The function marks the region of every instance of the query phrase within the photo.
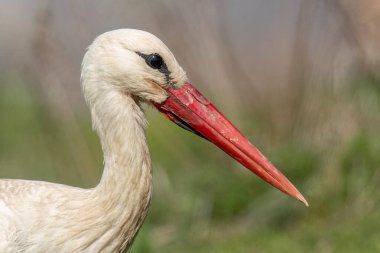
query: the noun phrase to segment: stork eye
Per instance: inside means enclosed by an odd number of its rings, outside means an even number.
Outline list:
[[[171,80],[170,75],[171,74],[166,64],[163,59],[158,53],[146,54],[136,51],[137,54],[144,59],[147,65],[154,69],[156,69],[160,72],[164,74],[167,80],[168,84],[170,80]]]
[[[157,54],[151,54],[146,57],[146,63],[151,67],[155,69],[161,69],[162,66],[164,62],[161,56]]]

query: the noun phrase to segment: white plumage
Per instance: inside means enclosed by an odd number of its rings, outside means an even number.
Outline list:
[[[148,66],[136,52],[147,54],[157,53],[161,55],[171,72],[170,79],[179,87],[185,83],[187,78],[185,73],[177,63],[174,57],[164,44],[156,37],[146,32],[129,29],[123,29],[106,33],[98,37],[88,49],[83,61],[81,79],[84,94],[91,111],[93,126],[100,138],[104,156],[104,170],[100,183],[92,189],[84,189],[45,182],[17,180],[0,180],[0,252],[23,252],[27,253],[48,252],[120,252],[129,247],[145,218],[151,195],[152,176],[149,153],[146,143],[144,130],[146,123],[140,103],[146,101],[163,102],[167,96],[164,89],[167,82],[164,75]]]

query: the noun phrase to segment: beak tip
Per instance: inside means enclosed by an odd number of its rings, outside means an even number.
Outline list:
[[[309,207],[309,205],[307,201],[300,192],[299,195],[298,193],[296,197],[297,199],[298,200],[303,203],[306,207]]]

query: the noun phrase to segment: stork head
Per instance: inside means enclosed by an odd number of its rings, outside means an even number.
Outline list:
[[[247,168],[266,181],[285,193],[307,205],[307,201],[285,176],[278,170],[221,114],[199,91],[189,84],[185,73],[165,44],[152,34],[142,31],[130,29],[122,29],[105,33],[99,36],[88,49],[82,65],[82,84],[86,98],[90,104],[94,96],[100,96],[110,90],[120,92],[141,101],[150,102],[169,119],[178,125],[212,142],[221,149]]]
[[[164,43],[152,34],[144,31],[132,29],[120,29],[104,33],[97,38],[88,49],[83,62],[82,69],[82,76],[86,74],[86,79],[91,78],[99,79],[111,88],[117,89],[134,97],[143,101],[153,101],[159,103],[164,101],[168,97],[167,88],[180,88],[187,82],[187,78],[186,74],[177,62],[174,56]]]

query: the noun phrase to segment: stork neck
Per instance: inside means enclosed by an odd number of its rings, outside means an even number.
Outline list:
[[[132,97],[117,90],[109,91],[101,89],[101,84],[100,88],[90,104],[94,129],[97,131],[100,138],[104,156],[104,171],[100,182],[94,190],[96,199],[101,199],[101,204],[105,206],[105,219],[111,220],[107,223],[113,224],[112,230],[121,237],[120,240],[127,246],[131,243],[135,235],[145,219],[151,195],[152,177],[150,162],[149,151],[146,143],[145,130],[146,120],[142,109],[139,105]]]
[[[118,188],[114,186],[122,185],[122,190],[130,186],[125,184],[128,183],[136,184],[136,179],[143,177],[142,170],[146,169],[150,170],[150,164],[149,153],[146,141],[145,130],[146,120],[143,111],[139,105],[133,98],[118,91],[110,91],[98,97],[99,98],[92,106],[92,115],[94,128],[98,133],[101,143],[104,155],[104,171],[98,187],[105,187],[110,186],[113,191]]]

